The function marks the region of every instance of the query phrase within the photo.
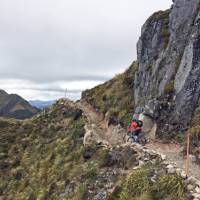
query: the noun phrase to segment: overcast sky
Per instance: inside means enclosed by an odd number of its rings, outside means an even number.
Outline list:
[[[10,93],[17,93],[27,99],[53,99],[63,97],[65,88],[68,89],[68,97],[73,98],[78,98],[82,90],[92,87],[110,78],[116,74],[124,71],[132,62],[136,57],[136,44],[140,35],[141,27],[147,18],[155,11],[168,9],[172,3],[170,0],[87,0],[0,0],[0,88],[5,90]]]

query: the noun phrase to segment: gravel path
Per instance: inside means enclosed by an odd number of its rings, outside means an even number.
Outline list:
[[[120,134],[112,133],[117,131],[116,127],[108,127],[106,122],[103,116],[99,113],[89,104],[86,102],[82,101],[78,103],[78,105],[83,111],[88,120],[89,125],[90,124],[95,124],[98,133],[102,139],[108,141],[111,145],[122,144],[124,143],[123,138],[126,133],[124,130]],[[166,156],[166,160],[171,163],[177,166],[178,168],[185,169],[185,160],[182,152],[182,148],[179,144],[169,143],[164,143],[161,141],[155,141],[147,144],[146,147],[151,150],[153,150],[157,152]],[[189,167],[189,175],[194,177],[200,180],[200,166],[196,164],[190,159]]]

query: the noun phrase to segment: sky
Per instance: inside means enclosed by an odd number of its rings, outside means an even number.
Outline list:
[[[65,95],[65,90],[68,98],[75,99],[80,98],[81,91],[91,88],[111,78],[117,74],[123,72],[136,58],[136,44],[140,35],[142,26],[148,17],[155,11],[169,9],[173,1],[169,0],[152,0],[150,1],[144,0],[53,0],[0,0],[0,89],[4,89],[9,93],[16,93],[29,100],[49,100],[61,98]]]

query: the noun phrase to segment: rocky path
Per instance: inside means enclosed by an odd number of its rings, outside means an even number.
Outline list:
[[[79,108],[83,110],[84,114],[86,117],[88,121],[88,124],[94,128],[97,130],[95,130],[102,140],[102,141],[106,141],[110,143],[109,144],[113,145],[122,144],[124,143],[123,139],[125,134],[126,134],[124,130],[119,127],[115,126],[109,126],[107,125],[107,121],[105,120],[103,115],[97,112],[91,105],[84,101],[80,101],[78,104]]]
[[[163,143],[160,141],[154,141],[156,142],[152,142],[146,145],[147,148],[155,151],[166,156],[167,161],[174,164],[177,167],[183,169],[185,169],[185,160],[184,156],[182,152],[182,148],[180,145],[172,143]],[[200,180],[200,166],[196,164],[192,161],[192,157],[190,157],[189,170],[189,172],[190,176],[194,176],[196,178]]]
[[[86,102],[82,101],[78,103],[78,105],[83,111],[88,120],[88,124],[93,124],[96,129],[97,132],[103,141],[107,141],[110,145],[117,145],[124,144],[124,143],[123,139],[125,134],[126,136],[126,131],[115,126],[107,126],[107,122],[106,121],[101,114],[100,114],[90,105]],[[162,154],[166,156],[166,160],[176,166],[176,167],[184,170],[185,166],[185,160],[183,156],[182,149],[180,145],[172,143],[164,143],[160,141],[155,141],[147,144],[146,147],[150,150],[152,150],[160,154]],[[196,164],[190,159],[190,171],[189,169],[190,176],[192,176],[200,180],[200,166]]]

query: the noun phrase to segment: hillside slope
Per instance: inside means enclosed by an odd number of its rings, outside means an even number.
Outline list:
[[[36,113],[40,110],[32,106],[25,100],[21,97],[15,94],[9,94],[2,90],[0,90],[0,116],[3,117],[9,117],[18,119],[22,119],[29,118],[36,114]]]
[[[22,199],[37,200],[105,200],[146,199],[150,200],[171,199],[175,199],[184,200],[186,196],[188,200],[193,198],[191,192],[186,190],[187,183],[180,175],[180,171],[176,173],[171,174],[167,172],[167,168],[168,164],[164,162],[160,155],[145,148],[135,145],[127,144],[112,146],[97,142],[90,145],[83,145],[85,134],[84,126],[89,125],[88,116],[84,116],[78,105],[67,100],[61,99],[43,113],[29,120],[21,121],[4,119],[0,119],[0,198],[4,200]],[[196,195],[200,195],[197,193],[192,191]],[[192,184],[195,186],[196,182]]]
[[[90,90],[87,90],[82,93],[82,99],[88,102],[89,103],[100,112],[109,120],[111,124],[116,124],[120,123],[122,126],[126,126],[130,120],[130,118],[134,111],[135,105],[134,95],[133,91],[134,83],[133,79],[134,75],[138,68],[138,62],[133,62],[131,66],[127,69],[125,73],[117,75],[111,80]]]

